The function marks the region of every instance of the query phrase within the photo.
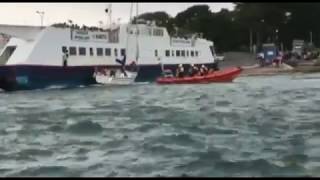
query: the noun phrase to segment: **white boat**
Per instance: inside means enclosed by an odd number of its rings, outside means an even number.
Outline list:
[[[197,34],[187,37],[178,37],[170,35],[165,27],[161,27],[147,21],[140,21],[136,23],[130,22],[126,24],[113,24],[112,26],[98,30],[90,30],[87,28],[80,28],[73,26],[64,27],[50,26],[46,27],[24,26],[0,25],[0,32],[10,36],[11,38],[0,53],[0,88],[6,90],[34,89],[45,88],[49,86],[61,85],[76,86],[84,86],[98,83],[93,75],[96,68],[119,69],[123,66],[114,60],[119,59],[124,55],[128,56],[124,66],[124,68],[128,68],[130,63],[135,62],[140,67],[135,79],[136,82],[154,82],[161,74],[162,70],[159,64],[160,58],[164,69],[170,69],[174,72],[179,64],[183,64],[187,68],[190,64],[199,65],[205,64],[208,67],[216,67],[217,65],[215,58],[214,45],[212,41],[206,40]]]
[[[94,74],[95,80],[96,78],[97,83],[101,84],[112,85],[129,85],[134,84],[135,80],[135,79],[137,76],[137,72],[132,72],[126,71],[126,75],[123,73],[119,71],[116,71],[114,75],[110,75],[110,71],[108,74],[108,71],[105,71],[105,73],[97,72]]]

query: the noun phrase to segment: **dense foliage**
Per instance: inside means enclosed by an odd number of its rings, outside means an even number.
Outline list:
[[[250,41],[250,33],[252,38],[252,44],[256,44],[259,48],[262,43],[273,42],[277,43],[278,45],[283,44],[284,49],[291,49],[293,39],[302,39],[308,42],[310,41],[310,32],[312,32],[313,42],[316,46],[320,44],[320,24],[317,17],[320,17],[320,3],[236,3],[235,9],[231,11],[224,9],[217,13],[211,12],[209,6],[205,5],[199,5],[193,6],[178,14],[174,17],[170,17],[167,13],[163,12],[146,13],[139,16],[139,18],[143,18],[147,20],[155,20],[158,25],[166,26],[171,34],[179,32],[194,32],[203,33],[204,38],[214,41],[218,51],[240,50],[249,51]]]

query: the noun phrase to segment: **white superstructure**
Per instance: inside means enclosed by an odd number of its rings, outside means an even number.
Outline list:
[[[107,30],[99,31],[92,31],[81,29],[63,28],[50,26],[45,28],[39,27],[0,25],[0,33],[4,33],[13,36],[3,49],[0,56],[0,65],[16,65],[20,64],[29,65],[63,66],[63,61],[64,49],[68,50],[67,66],[95,66],[99,65],[112,66],[120,65],[114,60],[121,57],[125,53],[127,57],[126,65],[135,60],[139,65],[158,65],[160,60],[164,65],[191,64],[205,64],[214,63],[213,42],[197,37],[196,35],[191,38],[176,38],[170,36],[165,28],[146,24],[122,24]],[[137,60],[136,58],[137,50],[139,55]]]

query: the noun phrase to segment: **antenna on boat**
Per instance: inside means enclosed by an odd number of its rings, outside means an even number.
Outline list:
[[[36,11],[36,13],[40,15],[41,21],[41,27],[43,27],[43,20],[45,13],[44,11]]]
[[[109,27],[111,30],[112,21],[111,23],[112,19],[112,5],[110,2],[109,6],[105,9],[105,11],[108,15],[109,19]]]

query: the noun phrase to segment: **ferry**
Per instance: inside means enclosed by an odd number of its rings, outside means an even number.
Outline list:
[[[94,76],[96,68],[103,69],[119,69],[124,66],[115,61],[126,56],[125,68],[129,68],[131,63],[136,63],[138,67],[137,75],[134,82],[154,82],[157,78],[161,76],[162,68],[170,69],[174,72],[180,63],[187,68],[190,64],[199,65],[205,65],[210,68],[217,68],[217,63],[215,60],[214,44],[212,41],[202,38],[200,34],[196,33],[188,37],[181,37],[170,35],[165,27],[158,26],[154,23],[141,20],[134,23],[130,22],[125,24],[116,24],[104,29],[91,29],[84,27],[82,28],[72,25],[66,27],[52,26],[24,26],[0,25],[0,32],[11,37],[0,53],[0,88],[6,91],[39,89],[54,86],[67,86],[67,87],[92,85],[98,83]]]

